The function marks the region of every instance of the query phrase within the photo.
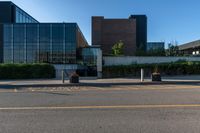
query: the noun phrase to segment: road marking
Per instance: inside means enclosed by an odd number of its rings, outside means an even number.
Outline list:
[[[137,109],[154,108],[185,108],[200,107],[200,104],[185,104],[185,105],[178,104],[176,105],[124,105],[108,106],[62,106],[58,107],[60,106],[50,107],[52,106],[46,107],[2,107],[1,106],[0,111],[5,110],[59,110],[76,109]]]

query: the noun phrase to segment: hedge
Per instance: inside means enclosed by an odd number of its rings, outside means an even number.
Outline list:
[[[37,79],[54,78],[55,76],[55,70],[53,66],[48,64],[0,64],[0,79]]]
[[[132,76],[140,76],[140,72],[141,68],[143,68],[145,73],[145,76],[150,76],[151,74],[151,73],[155,72],[155,68],[156,69],[163,75],[183,75],[200,74],[200,62],[176,62],[174,63],[170,63],[152,64],[135,64],[129,65],[111,66],[104,66],[103,69],[103,77],[106,78],[118,77],[122,77],[127,76],[125,77]]]

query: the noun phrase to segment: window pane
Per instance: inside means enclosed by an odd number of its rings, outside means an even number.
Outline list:
[[[35,43],[27,43],[27,63],[37,63],[38,54],[37,50],[38,52],[37,48],[37,44]]]
[[[10,43],[4,43],[4,63],[12,63],[12,44]]]
[[[15,26],[14,24],[14,30],[13,28],[14,32],[13,30],[14,34],[14,38],[13,36],[14,39],[14,42],[17,42],[24,43],[25,39],[24,41],[25,37],[25,32],[24,25],[20,24],[16,24]]]
[[[38,29],[36,24],[27,24],[26,32],[27,38],[26,42],[27,41],[29,43],[37,43],[39,41],[38,38],[39,34],[38,36]]]
[[[40,37],[39,35],[40,39],[40,42],[43,43],[48,43],[46,42],[50,43],[50,25],[48,24],[40,24]]]
[[[53,24],[52,27],[52,41],[55,42],[63,42],[64,40],[64,26],[60,24]]]
[[[24,63],[24,54],[25,56],[24,52],[25,52],[24,48],[24,44],[18,43],[14,43],[14,63]]]
[[[12,42],[12,26],[10,25],[5,25],[4,28],[4,42]]]

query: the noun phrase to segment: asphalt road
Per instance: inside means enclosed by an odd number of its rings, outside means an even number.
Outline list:
[[[200,133],[200,86],[180,86],[177,87],[164,85],[156,86],[150,86],[134,89],[134,86],[118,86],[118,91],[115,86],[114,90],[109,88],[107,89],[86,90],[72,91],[54,91],[50,90],[42,91],[15,91],[17,90],[9,91],[0,91],[0,133],[134,133]]]

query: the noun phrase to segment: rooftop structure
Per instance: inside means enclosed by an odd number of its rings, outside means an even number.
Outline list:
[[[200,53],[200,40],[196,40],[198,41],[193,41],[185,44],[179,45],[179,50],[182,54],[187,55],[199,55]]]

